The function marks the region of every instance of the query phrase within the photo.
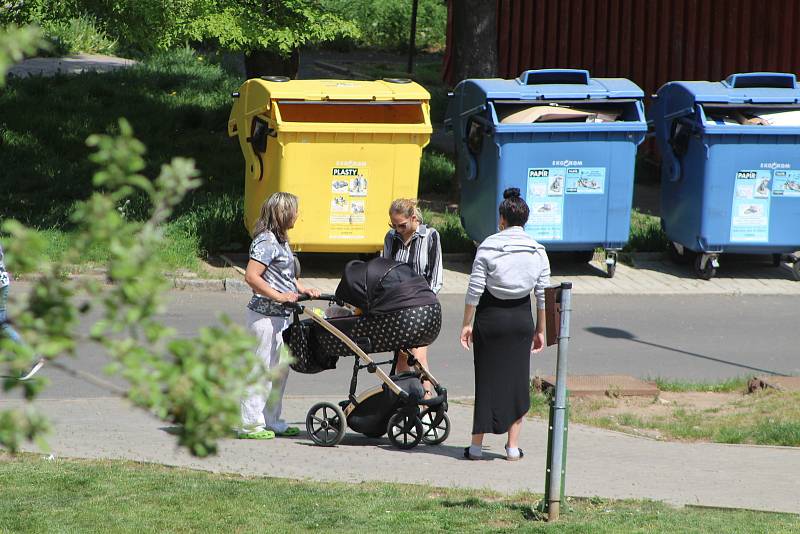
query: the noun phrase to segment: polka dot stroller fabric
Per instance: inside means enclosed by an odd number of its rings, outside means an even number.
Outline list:
[[[356,261],[348,263],[335,296],[362,311],[361,315],[329,319],[329,323],[355,342],[366,353],[390,352],[430,345],[438,336],[441,329],[441,307],[436,296],[430,289],[426,280],[415,272],[406,264],[383,258],[377,258],[368,262]],[[295,320],[283,334],[296,361],[291,365],[295,371],[303,373],[314,373],[334,368],[339,357],[355,355],[342,340],[309,319],[301,321]]]

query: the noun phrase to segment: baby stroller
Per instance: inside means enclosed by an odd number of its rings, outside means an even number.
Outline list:
[[[441,306],[424,278],[417,274],[406,264],[383,258],[377,258],[368,262],[352,261],[347,264],[335,295],[323,295],[319,298],[339,305],[328,309],[340,311],[345,304],[355,306],[362,314],[324,318],[321,310],[306,307],[298,303],[285,304],[293,313],[293,320],[283,335],[295,360],[291,367],[297,372],[309,374],[335,368],[339,357],[355,356],[348,398],[338,403],[320,402],[311,407],[306,417],[306,428],[311,439],[320,446],[334,446],[342,441],[347,427],[366,436],[376,438],[387,434],[392,444],[401,449],[411,449],[421,442],[432,445],[440,444],[449,436],[450,428],[446,390],[407,350],[429,345],[436,339],[441,328]],[[358,373],[364,368],[383,383],[356,396]],[[412,371],[395,374],[397,363],[400,356],[407,357]],[[432,398],[424,399],[423,379],[431,383],[436,395]],[[393,352],[392,360],[375,361],[367,354]],[[380,366],[390,365],[391,369],[388,375]],[[299,320],[303,312],[310,318]]]

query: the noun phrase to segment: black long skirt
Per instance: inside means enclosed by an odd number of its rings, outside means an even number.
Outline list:
[[[490,433],[501,434],[507,432],[511,424],[527,413],[530,407],[530,352],[535,326],[531,311],[530,296],[519,299],[507,300],[499,299],[490,294],[487,289],[480,300],[476,312],[473,330],[475,381],[475,399],[472,434]]]

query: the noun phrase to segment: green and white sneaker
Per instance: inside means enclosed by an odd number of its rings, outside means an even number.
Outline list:
[[[273,431],[262,428],[258,428],[251,430],[243,430],[237,431],[237,439],[267,440],[274,439],[276,434]]]

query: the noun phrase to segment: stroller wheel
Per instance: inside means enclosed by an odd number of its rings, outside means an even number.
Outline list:
[[[420,416],[423,432],[421,441],[428,445],[438,445],[445,441],[449,435],[451,426],[447,413],[443,411],[433,410],[434,411],[426,410]]]
[[[309,436],[315,444],[322,446],[334,446],[340,443],[344,436],[346,428],[346,423],[344,415],[340,407],[332,403],[326,402],[321,402],[314,405],[308,412],[306,420],[306,428]]]
[[[416,415],[402,412],[396,412],[389,420],[387,427],[387,431],[390,442],[399,449],[411,449],[420,443],[423,433],[423,429],[422,424]]]

